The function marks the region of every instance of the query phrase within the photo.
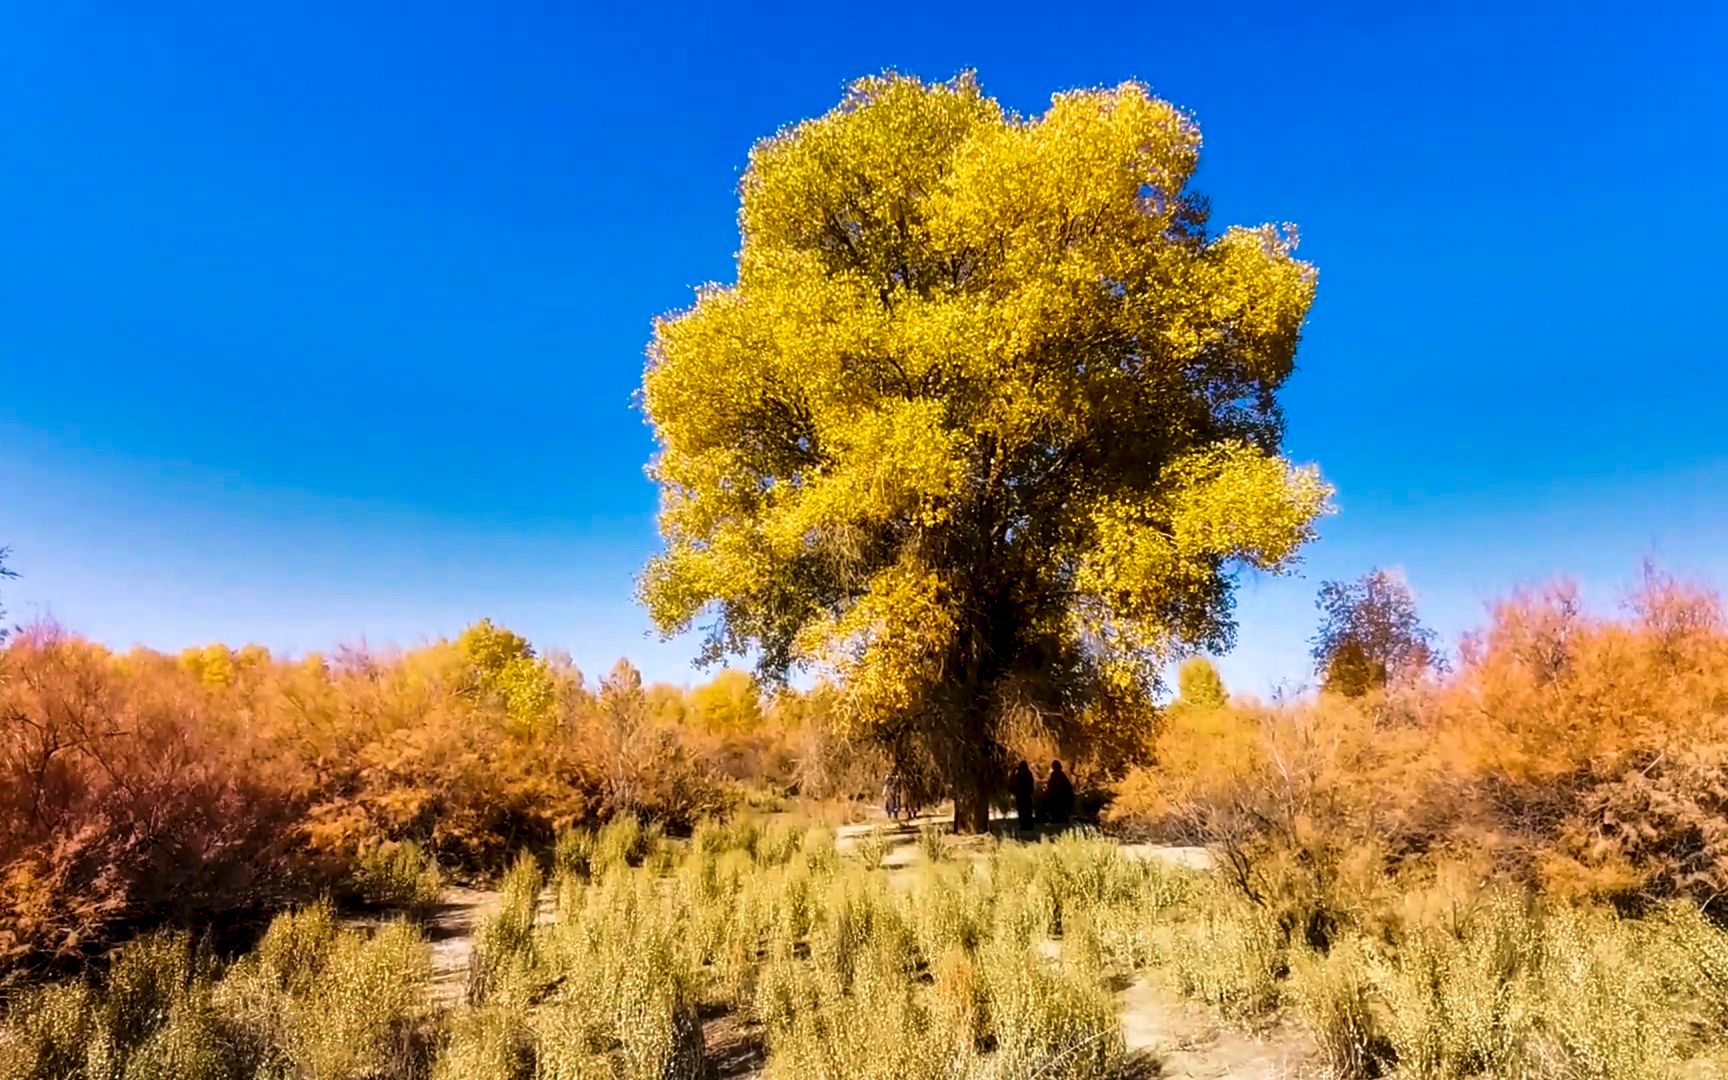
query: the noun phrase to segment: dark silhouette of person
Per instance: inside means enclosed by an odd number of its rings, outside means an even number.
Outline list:
[[[1035,802],[1036,798],[1036,781],[1028,763],[1023,758],[1018,764],[1010,779],[1010,789],[1014,799],[1019,832],[1030,831],[1036,824]]]
[[[1043,817],[1048,823],[1059,827],[1067,824],[1072,816],[1075,800],[1074,789],[1059,760],[1052,762],[1051,771],[1045,785],[1043,809]]]

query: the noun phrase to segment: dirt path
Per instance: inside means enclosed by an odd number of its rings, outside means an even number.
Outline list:
[[[1319,1076],[1314,1047],[1306,1033],[1285,1022],[1254,1035],[1228,1026],[1208,1008],[1180,999],[1150,975],[1143,975],[1118,995],[1126,1045],[1131,1053],[1156,1061],[1158,1078],[1206,1080],[1280,1080]]]
[[[496,891],[454,887],[445,890],[441,902],[427,920],[424,930],[430,948],[433,974],[432,999],[437,1006],[451,1006],[461,1002],[465,994],[474,941],[479,922],[498,907],[499,895]]]

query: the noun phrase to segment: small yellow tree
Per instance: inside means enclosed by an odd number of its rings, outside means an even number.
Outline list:
[[[558,679],[523,636],[484,618],[465,629],[456,642],[458,652],[472,666],[480,691],[498,696],[512,721],[526,730],[548,721],[557,702]]]
[[[697,724],[712,734],[745,734],[756,730],[763,721],[761,694],[757,681],[748,672],[730,668],[722,671],[710,682],[694,688],[689,695],[690,710]]]
[[[1207,235],[1204,201],[1187,190],[1201,142],[1194,122],[1138,84],[1058,95],[1042,117],[1019,118],[984,95],[969,75],[941,85],[887,75],[857,82],[837,109],[758,144],[743,180],[737,283],[703,287],[694,306],[657,322],[642,399],[661,446],[650,470],[661,487],[664,552],[649,564],[641,589],[653,619],[669,634],[705,623],[708,659],[754,651],[765,678],[813,666],[845,688],[844,716],[853,729],[933,763],[956,797],[956,827],[982,828],[1000,769],[998,723],[1010,709],[1061,720],[1099,701],[1143,698],[1171,654],[1230,643],[1233,567],[1286,568],[1328,500],[1318,473],[1280,458],[1281,417],[1274,395],[1289,374],[1316,275],[1293,255],[1294,235],[1268,226]]]

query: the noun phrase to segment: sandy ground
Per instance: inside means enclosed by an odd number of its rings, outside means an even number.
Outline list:
[[[1131,1053],[1156,1063],[1156,1077],[1204,1080],[1280,1080],[1319,1076],[1314,1047],[1306,1033],[1290,1024],[1276,1025],[1260,1033],[1249,1033],[1227,1026],[1209,1009],[1183,1000],[1159,985],[1154,976],[1144,975],[1118,994],[1126,1044]]]
[[[452,888],[445,891],[442,901],[429,918],[424,929],[430,945],[433,973],[432,996],[435,1003],[442,1006],[455,1005],[464,999],[475,934],[478,923],[497,906],[499,894],[494,891],[463,888]]]

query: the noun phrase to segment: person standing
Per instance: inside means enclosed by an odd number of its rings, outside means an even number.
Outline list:
[[[1036,824],[1035,802],[1036,798],[1036,782],[1028,762],[1022,759],[1018,764],[1010,779],[1010,788],[1015,802],[1018,830],[1022,832],[1032,831]]]
[[[1045,786],[1043,816],[1047,822],[1058,827],[1065,826],[1071,818],[1074,807],[1074,789],[1059,760],[1054,760]]]

